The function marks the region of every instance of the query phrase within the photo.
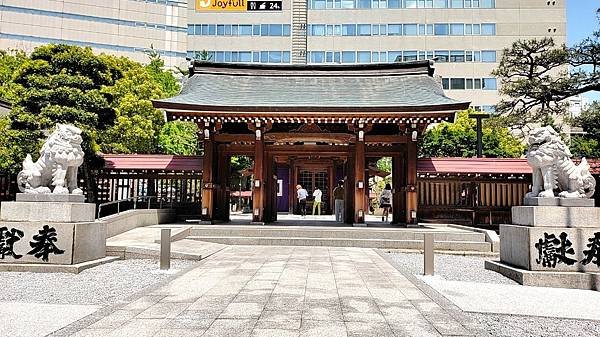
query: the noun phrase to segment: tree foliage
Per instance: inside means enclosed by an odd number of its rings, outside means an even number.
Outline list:
[[[16,50],[10,50],[8,51],[0,50],[0,98],[13,103],[18,95],[18,87],[14,82],[14,77],[18,68],[26,61],[27,57],[24,52]]]
[[[420,148],[420,157],[472,157],[476,156],[477,142],[476,121],[468,116],[470,111],[466,110],[458,113],[455,123],[442,123],[434,127],[426,132]],[[484,157],[519,157],[524,154],[525,147],[520,140],[510,134],[508,129],[493,123],[485,123],[482,134],[483,152]]]
[[[599,158],[600,156],[600,102],[594,102],[574,120],[574,124],[580,126],[586,134],[581,136],[579,135],[572,137],[570,149],[573,155],[578,157]]]
[[[200,152],[198,144],[198,128],[196,124],[191,122],[176,121],[165,124],[161,130],[158,139],[159,148],[162,153],[174,155],[198,155]]]
[[[564,45],[557,45],[552,38],[547,38],[515,41],[511,47],[503,51],[499,66],[492,74],[501,79],[500,93],[506,97],[497,105],[497,110],[502,116],[503,123],[512,127],[523,127],[529,123],[542,122],[547,115],[560,115],[565,112],[567,105],[566,99],[583,93],[594,91],[600,91],[600,29],[572,48],[568,48]]]

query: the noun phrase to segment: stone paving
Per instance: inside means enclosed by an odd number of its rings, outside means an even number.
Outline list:
[[[374,251],[370,249],[314,247],[258,247],[236,246],[222,251],[201,263],[193,269],[158,288],[114,308],[105,315],[73,335],[78,337],[101,336],[119,337],[134,336],[221,337],[312,336],[319,337],[348,336],[352,337],[373,336],[385,337],[392,336],[475,336],[458,319],[435,302]]]

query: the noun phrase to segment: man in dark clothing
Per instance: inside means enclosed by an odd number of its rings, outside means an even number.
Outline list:
[[[344,201],[345,193],[343,185],[344,185],[344,182],[340,180],[338,183],[338,186],[335,187],[333,191],[334,201],[334,206],[336,221],[339,222],[343,222],[344,220],[343,211],[344,213]]]

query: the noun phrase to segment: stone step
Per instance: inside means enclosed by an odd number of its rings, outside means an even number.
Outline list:
[[[423,240],[399,240],[377,239],[324,238],[290,237],[272,237],[224,236],[189,236],[187,240],[195,240],[230,245],[253,245],[276,246],[318,246],[341,247],[371,248],[392,249],[423,249]],[[466,251],[491,252],[491,244],[486,242],[462,241],[436,241],[434,244],[436,250],[455,251]]]
[[[485,234],[463,230],[451,230],[439,231],[423,229],[397,228],[390,229],[354,228],[300,228],[262,227],[207,225],[208,226],[198,225],[192,227],[189,232],[189,236],[228,237],[261,237],[284,238],[293,237],[297,238],[328,239],[364,239],[387,240],[423,240],[423,236],[425,232],[430,232],[434,233],[434,241],[481,242],[486,242]]]

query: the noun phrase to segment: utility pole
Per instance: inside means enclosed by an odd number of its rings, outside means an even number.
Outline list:
[[[477,125],[476,131],[477,133],[477,158],[482,158],[482,120],[490,117],[491,115],[486,113],[476,112],[478,113],[473,113],[469,114],[469,118],[476,119]]]

